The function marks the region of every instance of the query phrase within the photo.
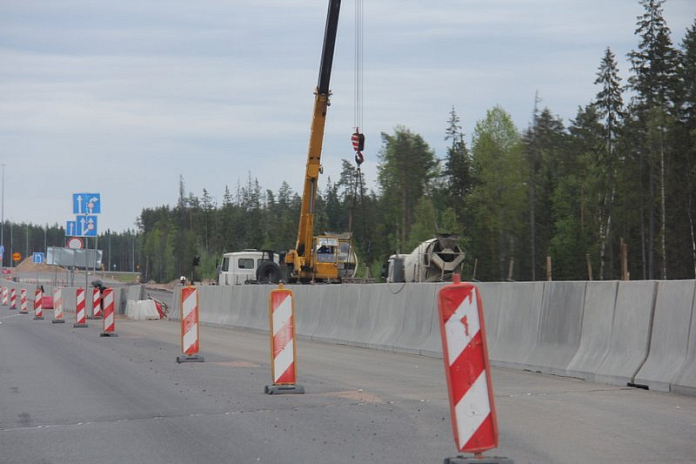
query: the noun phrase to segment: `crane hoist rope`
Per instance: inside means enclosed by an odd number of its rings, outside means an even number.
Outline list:
[[[351,137],[351,142],[356,153],[354,158],[359,169],[364,160],[363,154],[365,137],[361,130],[363,126],[363,79],[364,75],[363,70],[364,59],[363,46],[364,31],[363,24],[363,0],[355,0],[355,45],[354,68],[354,131]]]

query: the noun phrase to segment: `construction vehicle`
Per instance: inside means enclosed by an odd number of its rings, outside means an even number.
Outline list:
[[[451,281],[454,274],[461,274],[465,257],[465,253],[458,243],[459,235],[437,233],[436,237],[425,241],[420,244],[409,254],[395,254],[390,256],[383,276],[388,283],[395,282],[430,282]]]
[[[279,254],[269,250],[265,250],[248,249],[238,252],[224,253],[218,271],[218,285],[239,285],[253,283],[278,283],[281,279],[280,258]]]
[[[357,267],[357,261],[350,234],[328,234],[314,236],[314,223],[318,177],[322,171],[321,160],[322,148],[326,118],[330,95],[329,85],[335,45],[341,0],[329,0],[318,83],[315,93],[315,98],[300,215],[296,246],[285,255],[285,263],[288,267],[288,282],[338,282],[344,277],[353,276]]]

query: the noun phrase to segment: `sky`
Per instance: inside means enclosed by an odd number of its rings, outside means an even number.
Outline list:
[[[65,225],[73,216],[73,193],[100,193],[99,233],[133,229],[142,209],[177,203],[180,175],[187,191],[201,198],[204,188],[221,205],[226,186],[233,192],[251,178],[276,193],[285,180],[295,192],[301,193],[328,1],[314,0],[98,0],[0,0],[0,162],[3,166],[2,214],[6,222]],[[643,11],[637,0],[437,0],[364,0],[363,5],[363,131],[366,137],[364,172],[368,187],[375,188],[381,134],[402,126],[422,136],[440,159],[446,155],[445,131],[452,107],[458,113],[468,144],[477,121],[498,104],[509,113],[520,132],[528,127],[537,91],[541,104],[568,123],[597,94],[596,72],[607,46],[614,51],[624,83],[630,74],[626,54],[637,48],[636,19]],[[329,177],[338,181],[342,159],[353,160],[350,136],[354,128],[355,0],[343,0],[331,84],[333,95],[327,117],[320,186],[324,188]],[[667,0],[663,11],[676,46],[696,18],[696,0]]]

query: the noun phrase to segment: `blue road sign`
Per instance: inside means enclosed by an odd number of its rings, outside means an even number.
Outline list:
[[[75,221],[76,225],[76,234],[73,236],[88,237],[96,237],[98,232],[98,216],[94,215],[85,215],[83,216],[77,216]]]
[[[73,195],[73,214],[87,214],[92,215],[101,213],[101,201],[99,193],[78,193]]]
[[[32,262],[37,264],[44,263],[45,259],[45,254],[42,252],[34,252],[32,256]]]
[[[66,224],[66,236],[78,236],[77,221],[67,221]]]

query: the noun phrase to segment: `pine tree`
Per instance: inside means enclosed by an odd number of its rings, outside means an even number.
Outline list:
[[[420,135],[414,133],[403,127],[397,127],[393,135],[382,133],[383,145],[379,152],[378,181],[388,208],[386,216],[389,220],[394,221],[398,231],[397,241],[401,244],[406,244],[414,218],[414,209],[418,201],[426,192],[431,182],[437,175],[438,163],[434,153]]]
[[[471,163],[470,155],[465,143],[462,128],[459,124],[460,120],[453,106],[450,113],[450,117],[446,131],[445,141],[451,141],[451,145],[448,147],[444,165],[445,189],[447,205],[455,211],[459,223],[463,224],[466,217],[464,205],[466,198],[471,192],[472,188]]]
[[[616,144],[623,118],[623,105],[621,79],[618,74],[618,67],[614,55],[608,46],[599,68],[595,84],[601,87],[596,97],[595,106],[598,116],[603,120],[604,146],[594,159],[596,166],[595,175],[599,176],[596,194],[598,198],[597,211],[599,227],[599,238],[600,261],[599,278],[604,280],[607,245],[611,235],[612,217],[615,195],[615,185],[617,162]]]
[[[643,195],[645,201],[641,206],[647,214],[647,239],[643,241],[643,248],[647,256],[647,278],[654,278],[656,234],[656,205],[659,197],[660,223],[660,250],[662,255],[661,278],[667,279],[666,230],[665,159],[669,148],[666,143],[666,134],[670,120],[669,115],[674,109],[673,103],[676,91],[676,74],[677,54],[672,46],[669,29],[664,21],[662,6],[665,0],[640,0],[645,12],[639,17],[635,33],[642,38],[638,50],[628,53],[633,73],[628,82],[630,87],[637,92],[632,103],[638,115],[646,152],[641,159],[641,167],[646,170],[648,192]]]
[[[681,151],[684,155],[683,169],[686,173],[686,203],[685,207],[689,225],[689,234],[691,249],[691,266],[694,272],[689,277],[696,277],[696,233],[695,229],[696,213],[696,20],[687,31],[681,45],[682,51],[680,57],[681,64],[679,72],[681,86],[681,118],[682,132],[684,141],[681,145]]]

